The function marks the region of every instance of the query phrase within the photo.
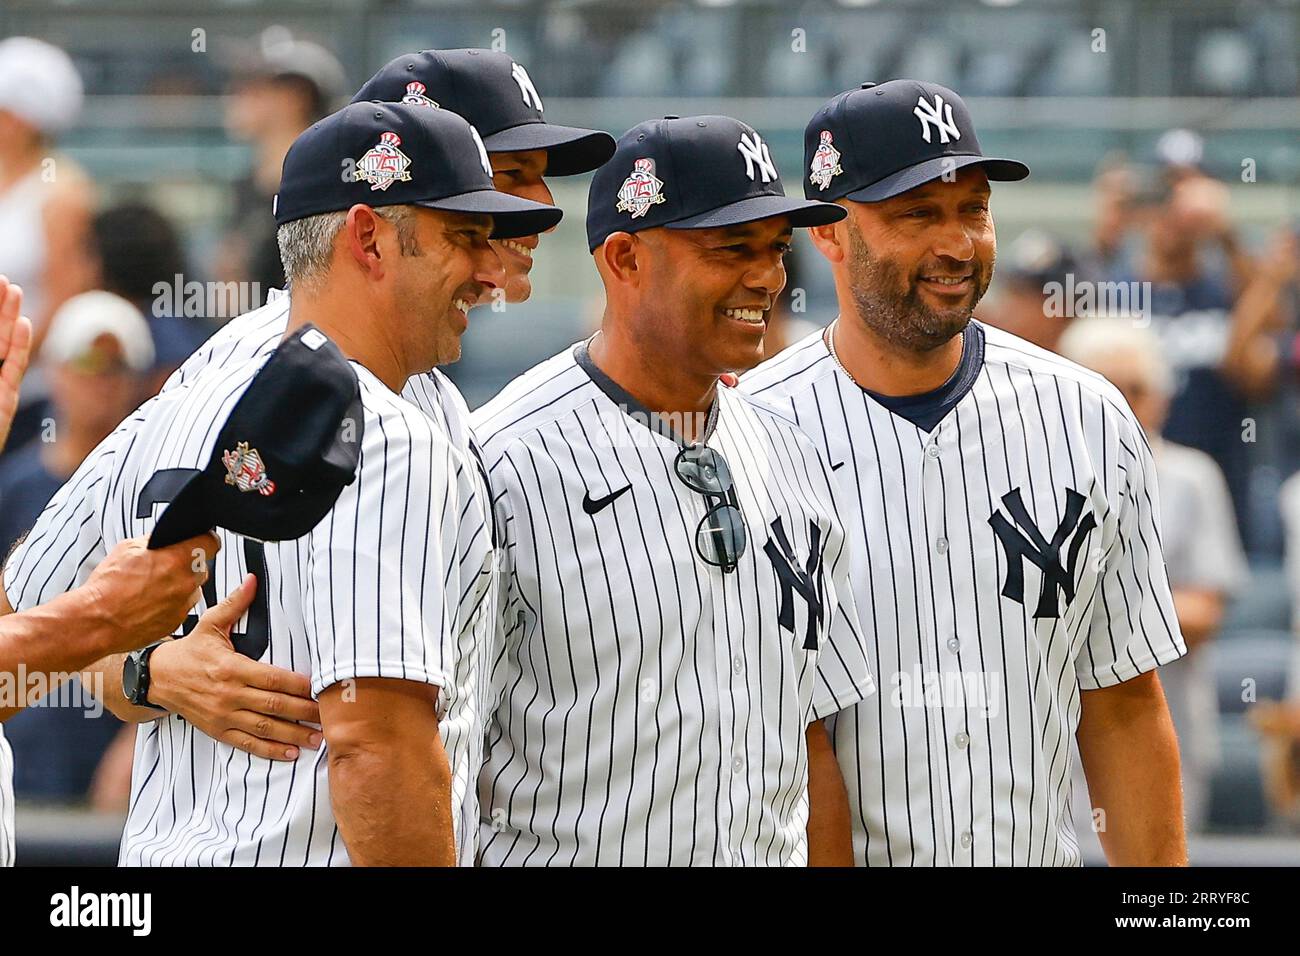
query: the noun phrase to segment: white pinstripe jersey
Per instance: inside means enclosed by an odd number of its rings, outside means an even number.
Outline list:
[[[847,575],[848,556],[826,465],[804,434],[771,410],[731,390],[719,388],[717,425],[707,442],[730,463],[749,543],[736,572],[725,574],[696,556],[695,531],[706,511],[705,499],[675,477],[677,442],[625,413],[635,402],[567,350],[519,377],[473,417],[498,499],[509,572],[502,702],[490,724],[487,759],[481,779],[481,861],[486,865],[741,865],[806,863],[807,779],[806,726],[861,699],[873,689]],[[808,582],[808,588],[783,588],[782,564]]]
[[[852,578],[881,692],[836,719],[833,737],[854,809],[856,859],[866,865],[1076,865],[1080,861],[1070,813],[1070,745],[1080,716],[1080,691],[1118,684],[1184,654],[1162,556],[1153,465],[1146,439],[1119,392],[1099,376],[1002,331],[973,322],[965,334],[962,362],[947,386],[930,395],[903,400],[879,398],[858,388],[832,359],[818,331],[742,378],[741,388],[790,411],[833,462],[854,550]]]
[[[439,684],[440,732],[453,770],[453,816],[460,862],[473,862],[478,816],[474,780],[481,762],[487,672],[496,628],[496,581],[490,499],[482,466],[468,446],[460,395],[436,372],[407,383],[441,418],[437,421],[394,394],[356,364],[367,418],[358,478],[314,532],[294,542],[265,545],[266,580],[258,589],[267,601],[269,644],[260,660],[311,675],[314,692],[351,677],[384,676]],[[122,862],[130,864],[345,864],[348,857],[334,825],[328,798],[325,752],[305,751],[294,764],[271,763],[214,742],[175,716],[142,726],[137,737],[132,805],[122,848]],[[277,344],[287,325],[287,298],[232,321],[173,376],[163,394],[144,405],[94,452],[51,503],[6,571],[6,590],[16,607],[32,606],[80,583],[116,540],[148,531],[155,515],[139,520],[133,510],[140,486],[156,469],[205,461],[215,432],[245,385]],[[224,534],[215,576],[220,588],[232,588],[250,562],[241,538]]]
[[[15,857],[14,838],[14,806],[12,753],[8,744],[4,737],[2,728],[0,728],[0,867],[13,866]]]

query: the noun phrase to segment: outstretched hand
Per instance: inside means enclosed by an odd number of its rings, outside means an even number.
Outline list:
[[[32,328],[30,320],[20,314],[22,297],[22,289],[0,275],[0,450],[2,450],[8,438],[13,419],[18,407],[20,385],[29,361],[32,341]]]

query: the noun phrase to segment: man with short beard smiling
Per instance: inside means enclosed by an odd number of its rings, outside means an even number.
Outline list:
[[[1102,378],[1007,333],[972,320],[972,311],[991,281],[996,251],[989,181],[1023,179],[1029,171],[1022,163],[983,156],[968,112],[957,94],[936,84],[898,80],[841,93],[824,106],[805,129],[806,196],[840,203],[848,218],[810,231],[832,268],[841,313],[828,329],[808,337],[742,380],[742,387],[788,410],[827,453],[850,510],[844,522],[858,542],[851,575],[881,692],[835,718],[832,734],[853,809],[855,861],[860,865],[1078,865],[1080,856],[1068,806],[1072,740],[1076,736],[1104,849],[1111,864],[1174,865],[1186,863],[1176,738],[1154,668],[1184,654],[1161,551],[1154,470],[1148,442],[1120,393]]]

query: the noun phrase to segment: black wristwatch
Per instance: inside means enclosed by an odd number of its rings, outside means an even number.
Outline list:
[[[164,642],[160,641],[129,653],[126,657],[123,667],[122,680],[122,687],[124,695],[131,704],[161,710],[166,709],[149,702],[150,678],[149,660],[153,652]]]

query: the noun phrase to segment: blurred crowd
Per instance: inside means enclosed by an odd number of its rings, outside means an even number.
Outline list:
[[[1160,672],[1182,743],[1190,832],[1212,823],[1213,784],[1248,734],[1254,785],[1270,802],[1274,820],[1300,825],[1300,679],[1290,609],[1300,607],[1300,236],[1291,225],[1254,248],[1234,226],[1227,186],[1204,167],[1202,138],[1190,130],[1172,130],[1149,157],[1114,157],[1095,175],[1094,229],[1087,243],[1071,244],[1045,230],[1029,229],[1002,250],[993,287],[977,316],[1103,373],[1123,392],[1152,442],[1158,472],[1165,552],[1180,622],[1191,653]],[[225,234],[210,262],[190,263],[181,233],[158,209],[140,200],[103,205],[90,176],[59,150],[59,135],[75,125],[83,100],[82,82],[66,53],[41,41],[15,37],[0,42],[0,272],[22,286],[38,349],[8,447],[0,456],[0,553],[5,555],[94,446],[148,397],[215,328],[216,319],[182,314],[175,296],[159,297],[157,283],[172,289],[175,277],[197,275],[255,290],[250,308],[283,280],[270,209],[284,154],[297,135],[349,92],[343,68],[328,50],[273,28],[231,54],[233,81],[225,101],[227,133],[250,146],[249,169],[230,195]],[[8,722],[19,798],[123,809],[127,800],[133,734],[108,714],[92,718],[71,708],[35,707]],[[801,336],[803,319],[783,310],[771,333],[770,351]],[[1217,797],[1231,805],[1239,793],[1229,785]],[[1273,705],[1288,689],[1298,703]]]

